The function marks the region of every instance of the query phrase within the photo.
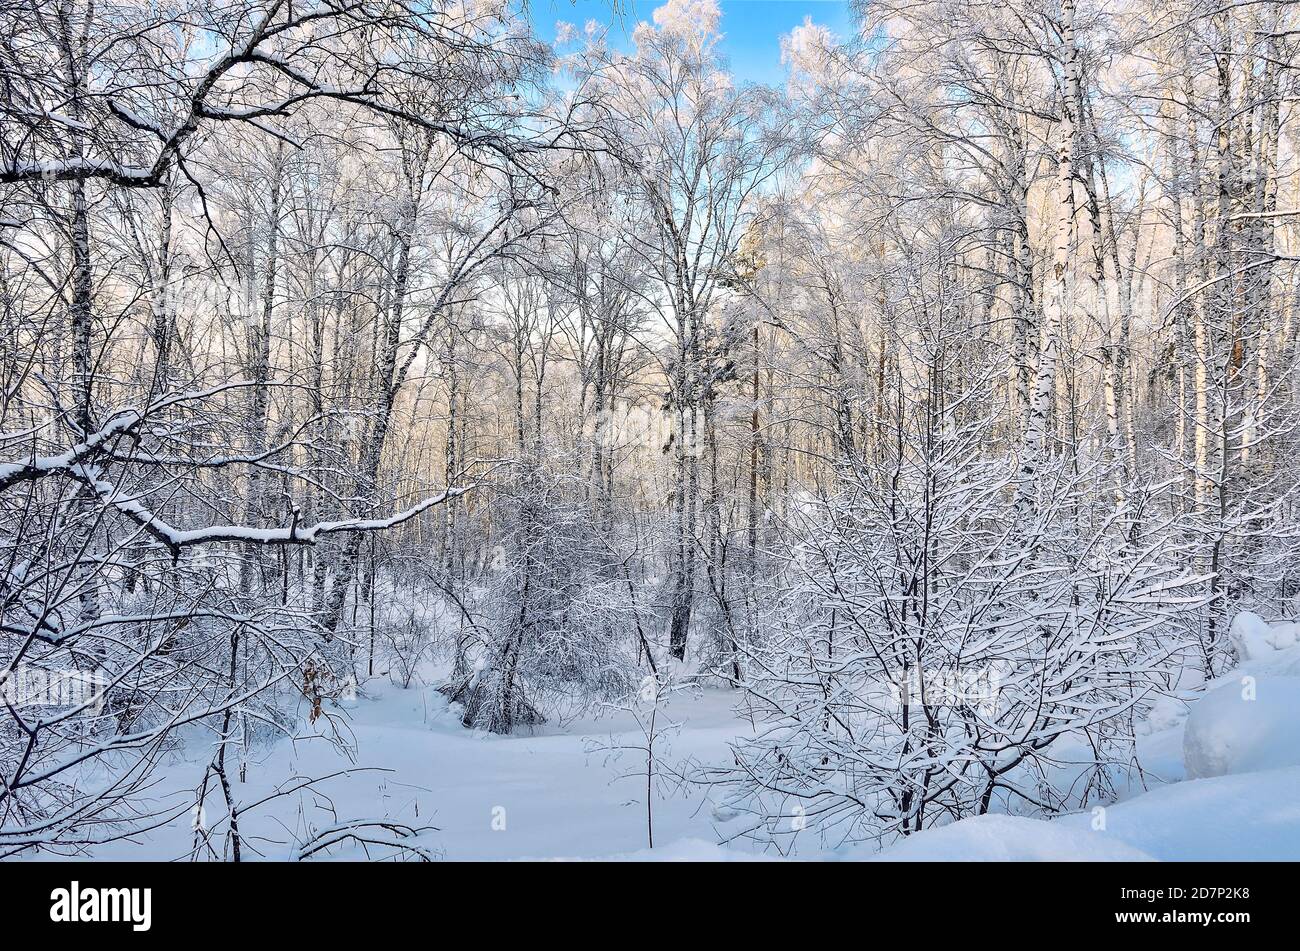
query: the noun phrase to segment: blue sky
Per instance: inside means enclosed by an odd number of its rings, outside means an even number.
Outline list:
[[[785,73],[780,61],[780,37],[809,17],[843,37],[851,31],[851,15],[847,0],[720,0],[722,15],[723,49],[737,78],[742,81],[777,83],[783,81]],[[592,18],[606,23],[612,19],[610,0],[532,0],[530,13],[542,38],[554,39],[554,23],[562,20],[581,25]],[[637,21],[651,19],[652,12],[663,0],[622,0],[623,16],[617,29],[628,35]]]

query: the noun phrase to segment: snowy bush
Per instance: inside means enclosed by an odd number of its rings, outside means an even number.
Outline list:
[[[626,693],[633,668],[633,628],[626,581],[617,574],[611,549],[601,534],[590,507],[576,490],[572,471],[564,472],[561,458],[555,471],[532,464],[521,466],[518,480],[505,490],[501,507],[504,526],[501,540],[489,561],[472,609],[462,602],[474,638],[463,644],[450,680],[442,689],[451,700],[462,704],[464,725],[500,732],[544,722],[543,699],[578,706]]]
[[[1158,535],[1143,541],[1131,515],[1089,500],[1086,484],[1064,464],[1040,459],[1034,480],[1015,482],[1003,460],[987,452],[997,435],[980,406],[996,392],[991,377],[967,379],[962,402],[945,400],[936,385],[954,350],[979,346],[940,326],[917,342],[888,427],[895,437],[871,459],[846,458],[835,488],[803,503],[792,518],[786,595],[762,642],[747,644],[748,689],[766,721],[754,738],[736,742],[737,769],[716,772],[715,780],[731,788],[729,804],[750,811],[759,833],[782,841],[808,829],[828,840],[886,839],[994,809],[1053,811],[1110,794],[1109,765],[1132,760],[1132,721],[1183,658],[1178,616],[1199,601]],[[1072,790],[1054,790],[1046,779],[1059,740],[1089,744],[1096,764]]]
[[[746,687],[769,713],[757,738],[736,743],[741,768],[727,777],[770,835],[783,837],[811,827],[833,839],[884,838],[999,808],[1056,810],[1110,793],[1105,765],[1132,757],[1131,722],[1158,686],[1169,659],[1179,580],[1150,557],[1091,540],[1079,546],[1083,558],[1060,546],[1016,550],[1005,532],[1012,513],[996,516],[997,479],[980,484],[972,480],[936,492],[947,500],[923,518],[895,496],[884,505],[860,486],[828,501],[800,547],[789,613],[767,644],[751,649],[750,669],[758,672]],[[1070,792],[1053,790],[1046,781],[1056,742],[1067,738],[1091,743],[1098,766],[1085,782]],[[908,529],[922,526],[931,533],[911,535]]]
[[[380,643],[391,681],[405,688],[409,688],[425,663],[431,659],[438,645],[439,625],[441,614],[436,592],[404,592],[400,598],[394,590],[383,595],[375,613],[375,637]]]

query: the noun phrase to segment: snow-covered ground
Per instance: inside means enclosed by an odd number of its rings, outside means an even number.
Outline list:
[[[241,836],[267,859],[286,858],[295,835],[348,818],[381,818],[437,827],[418,840],[449,859],[599,858],[647,850],[644,755],[610,750],[621,741],[641,742],[631,716],[622,712],[544,726],[534,733],[505,737],[463,729],[441,694],[431,687],[399,688],[379,679],[363,685],[355,706],[332,723],[323,718],[308,730],[316,736],[281,742],[261,751],[248,767],[246,783],[232,785],[237,800],[248,805],[305,777],[324,776],[347,768],[350,772],[244,813],[240,819]],[[725,756],[728,743],[745,725],[732,709],[737,693],[712,690],[677,696],[664,708],[670,719],[686,721],[681,732],[660,738],[662,758],[672,766],[686,759],[705,761]],[[665,780],[657,785],[653,809],[656,858],[721,858],[709,801],[700,788]],[[193,819],[187,814],[135,840],[97,847],[95,857],[119,859],[171,859],[190,854]],[[159,788],[197,790],[211,752],[195,742],[191,751],[164,765]],[[350,763],[325,736],[337,727],[357,753]],[[208,824],[220,824],[224,815],[219,793],[209,792]],[[354,847],[331,852],[334,858],[365,858]]]
[[[656,849],[648,849],[644,754],[610,749],[643,741],[626,711],[545,725],[534,733],[505,737],[465,730],[438,691],[429,686],[397,687],[379,677],[365,685],[352,708],[303,726],[303,737],[262,748],[232,791],[246,810],[239,820],[247,858],[285,859],[308,831],[359,816],[431,827],[417,841],[448,859],[591,859],[720,860],[773,858],[745,839],[733,839],[735,821],[715,809],[706,788],[664,780],[654,790],[653,818]],[[986,815],[924,832],[879,853],[864,845],[828,851],[812,829],[796,845],[793,857],[847,860],[1265,860],[1300,857],[1300,644],[1263,644],[1263,621],[1246,630],[1234,626],[1246,661],[1187,704],[1173,703],[1140,745],[1146,788],[1135,782],[1106,808],[1048,820],[1006,815]],[[697,690],[673,695],[665,713],[682,728],[659,739],[657,758],[672,765],[729,762],[729,742],[751,728],[733,690]],[[137,838],[97,847],[97,858],[176,859],[191,853],[193,818],[187,813]],[[197,790],[210,752],[196,736],[189,747],[162,766],[158,789]],[[253,806],[276,791],[342,770],[349,772]],[[220,827],[225,812],[212,792],[204,822]],[[365,858],[355,846],[341,846],[315,858]],[[351,762],[327,736],[337,729],[356,754]],[[158,801],[175,807],[188,793]]]

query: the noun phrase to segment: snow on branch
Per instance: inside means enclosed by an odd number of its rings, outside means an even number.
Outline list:
[[[43,456],[32,454],[26,458],[0,464],[0,492],[6,491],[17,484],[59,474],[72,474],[74,469],[106,450],[114,439],[135,433],[144,422],[164,409],[181,404],[203,401],[229,390],[254,386],[250,381],[233,381],[212,388],[173,394],[153,402],[142,408],[124,408],[112,414],[100,428],[62,452]]]
[[[323,536],[340,533],[381,531],[395,527],[442,503],[471,491],[475,486],[452,487],[413,506],[385,518],[324,521],[305,526],[298,524],[296,510],[291,525],[280,528],[257,528],[235,525],[221,525],[192,529],[175,527],[156,515],[135,496],[124,496],[117,485],[101,477],[94,468],[78,466],[71,470],[72,475],[94,490],[103,502],[136,523],[170,550],[176,558],[182,548],[224,542],[242,542],[265,545],[313,545]]]

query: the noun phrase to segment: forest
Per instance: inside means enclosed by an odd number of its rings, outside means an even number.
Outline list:
[[[808,18],[780,38],[780,83],[738,77],[726,52],[727,26],[764,5],[675,0],[650,5],[499,0],[0,0],[0,859],[113,856],[197,860],[495,857],[508,821],[519,855],[738,850],[785,856],[912,847],[982,819],[1047,830],[1134,808],[1154,785],[1249,776],[1300,795],[1300,369],[1299,11],[1281,0],[851,0],[842,32]],[[532,809],[569,777],[627,834],[571,826],[559,844],[526,839]],[[528,794],[503,791],[563,741],[567,765]],[[1300,853],[1300,819],[1234,854]],[[462,794],[475,831],[457,833],[456,784],[492,769],[493,792]]]

